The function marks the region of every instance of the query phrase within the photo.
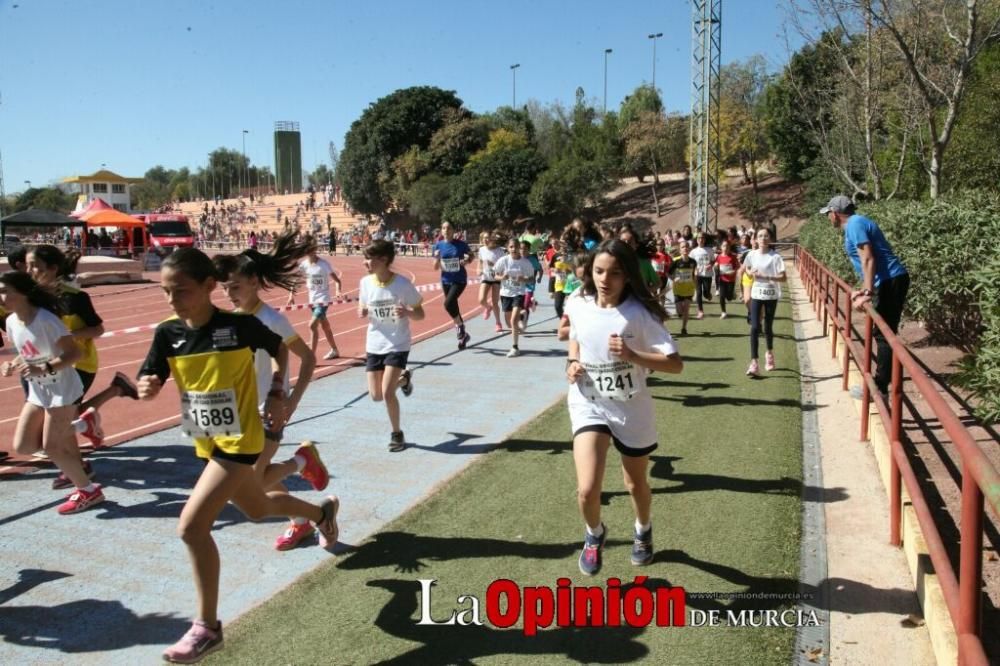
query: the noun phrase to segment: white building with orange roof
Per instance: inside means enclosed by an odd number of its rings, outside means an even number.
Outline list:
[[[76,210],[81,210],[85,208],[95,199],[101,199],[116,209],[127,213],[131,211],[131,186],[144,180],[140,178],[130,178],[121,176],[107,169],[102,169],[90,175],[82,176],[75,176],[63,179],[63,183],[78,185],[78,195]]]

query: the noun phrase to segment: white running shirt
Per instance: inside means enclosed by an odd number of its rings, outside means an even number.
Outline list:
[[[697,262],[697,267],[696,272],[699,277],[711,277],[713,274],[713,266],[715,259],[714,251],[710,248],[704,247],[695,247],[689,251],[689,257]]]
[[[310,263],[308,259],[303,259],[299,265],[306,277],[306,282],[309,304],[330,304],[330,277],[333,273],[333,268],[325,259],[319,258],[316,263]]]
[[[43,365],[62,355],[57,343],[60,338],[71,334],[60,318],[49,311],[39,307],[30,324],[24,324],[15,313],[11,313],[6,320],[7,332],[21,358],[29,365]],[[67,364],[54,374],[46,374],[30,378],[28,382],[28,402],[46,409],[71,405],[83,395],[83,385],[75,369]]]
[[[410,309],[422,303],[422,298],[410,280],[398,274],[393,274],[388,283],[381,284],[374,275],[368,275],[361,279],[359,290],[359,301],[368,311],[369,322],[366,341],[366,353],[383,355],[388,353],[409,351],[411,347],[411,335],[409,318],[396,319],[394,309],[396,305],[403,305]]]
[[[515,297],[524,295],[528,281],[534,279],[535,270],[531,261],[523,257],[514,260],[509,254],[500,258],[495,265],[495,273],[505,276],[501,281],[500,295],[506,297]],[[523,278],[520,283],[516,278]]]
[[[782,293],[780,283],[770,278],[779,277],[785,270],[783,259],[776,251],[771,250],[766,254],[761,253],[760,250],[752,250],[747,255],[743,264],[745,268],[751,268],[757,272],[751,290],[751,298],[755,300],[780,300]]]
[[[585,295],[579,289],[566,299],[565,312],[570,322],[570,339],[579,342],[579,359],[587,374],[569,388],[567,402],[574,432],[587,425],[607,425],[615,437],[628,447],[642,449],[657,443],[653,401],[646,384],[648,370],[611,355],[608,348],[608,339],[614,332],[623,337],[626,344],[635,351],[656,352],[668,355],[678,352],[674,341],[664,325],[653,317],[640,302],[630,297],[615,308],[599,308],[594,297]]]
[[[281,337],[283,342],[288,345],[299,337],[286,317],[262,301],[253,315],[257,318],[273,332]],[[259,401],[259,410],[263,413],[268,393],[271,388],[274,369],[271,356],[263,349],[256,349],[255,354],[255,369],[257,381],[257,393]],[[289,367],[286,367],[283,382],[283,389],[286,396],[290,393]]]
[[[499,246],[493,249],[491,249],[484,245],[479,248],[478,256],[480,263],[480,270],[483,281],[495,281],[495,265],[506,253],[505,249]]]

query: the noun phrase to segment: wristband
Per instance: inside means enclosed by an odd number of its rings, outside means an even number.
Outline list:
[[[566,360],[567,366],[575,362],[579,363],[580,362],[579,359],[573,358],[569,358]]]
[[[268,392],[267,397],[270,398],[284,398],[285,396],[284,391],[280,389],[273,389]]]
[[[46,370],[48,374],[53,375],[55,374],[55,371],[52,366],[50,362],[46,361],[43,366],[45,370]]]

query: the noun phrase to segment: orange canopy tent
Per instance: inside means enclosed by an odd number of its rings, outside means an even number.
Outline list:
[[[142,245],[147,247],[148,241],[145,222],[137,218],[112,208],[88,212],[84,212],[81,216],[85,223],[88,230],[97,227],[114,227],[127,230],[130,241],[129,246],[133,246],[134,229],[142,229]]]

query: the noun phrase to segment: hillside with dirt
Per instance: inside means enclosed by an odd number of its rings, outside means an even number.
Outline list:
[[[660,183],[654,187],[659,205],[659,215],[654,204],[652,179],[640,184],[635,178],[624,179],[621,185],[607,195],[605,201],[596,208],[595,219],[612,224],[629,222],[640,231],[649,228],[660,231],[679,230],[690,221],[688,182],[686,173],[660,175]],[[772,220],[777,227],[779,239],[785,240],[796,236],[804,220],[800,215],[803,201],[803,190],[800,184],[790,183],[776,175],[767,174],[759,180],[758,195],[760,202],[758,216],[760,220]],[[725,179],[720,192],[719,227],[747,225],[753,222],[740,212],[740,201],[752,196],[752,187],[737,176],[730,176]]]

